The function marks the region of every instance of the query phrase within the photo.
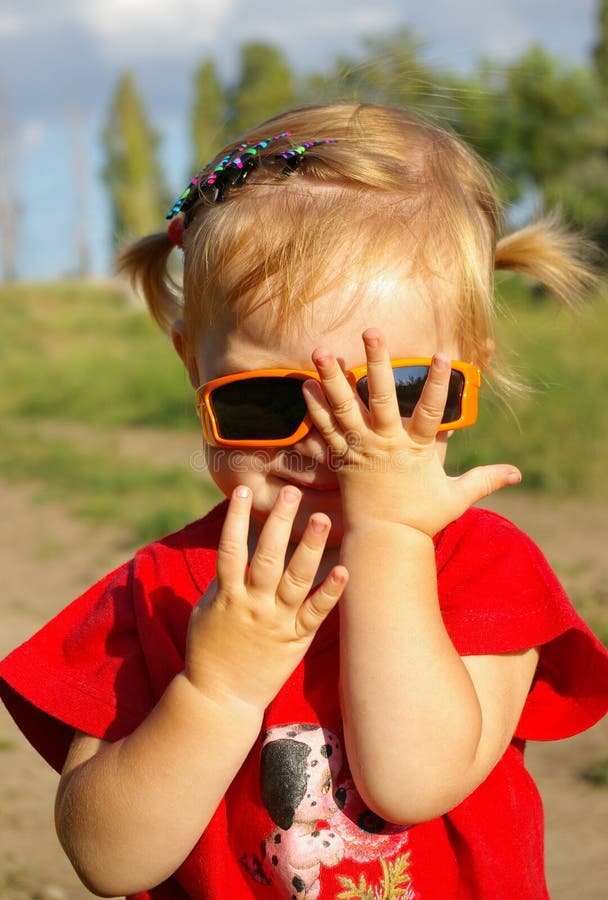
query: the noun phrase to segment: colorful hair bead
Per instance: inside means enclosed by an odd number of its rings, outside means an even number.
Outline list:
[[[277,153],[277,158],[281,158],[288,159],[296,157],[300,157],[308,150],[316,146],[327,144],[335,142],[335,139],[323,139],[325,140],[311,141],[307,141],[296,147],[290,148],[278,154]]]
[[[188,213],[203,193],[211,203],[222,201],[226,188],[241,187],[251,171],[258,163],[259,151],[266,149],[271,143],[291,136],[291,132],[286,131],[250,145],[244,143],[229,151],[212,170],[205,179],[202,174],[208,169],[210,164],[206,166],[194,177],[167,214],[167,220],[181,213],[187,214],[184,227],[188,225]],[[274,159],[282,159],[286,161],[285,174],[290,174],[300,163],[305,153],[310,149],[319,145],[333,143],[334,139],[306,141],[295,147],[289,148],[276,155]]]
[[[217,202],[222,199],[224,174],[231,168],[244,169],[243,155],[251,156],[257,154],[258,149],[262,149],[268,146],[270,142],[290,136],[291,132],[283,132],[277,135],[270,137],[250,146],[246,143],[242,143],[228,152],[213,169],[210,175],[203,179],[202,175],[210,164],[206,165],[192,180],[168,212],[166,218],[170,219],[178,214],[187,212],[199,198],[204,190],[209,187],[214,188],[214,195],[210,198],[212,202]]]
[[[181,211],[185,202],[190,195],[193,189],[198,183],[198,176],[195,176],[183,192],[169,211],[166,217],[167,219],[171,219]]]
[[[278,154],[275,158],[286,160],[287,164],[286,169],[286,174],[293,172],[301,163],[304,155],[308,150],[318,146],[334,143],[336,139],[322,139],[324,140],[306,141],[296,147],[290,148]]]

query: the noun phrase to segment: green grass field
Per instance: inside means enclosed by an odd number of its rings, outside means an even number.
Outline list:
[[[158,450],[128,459],[114,452],[114,437],[125,429],[154,430],[170,437],[182,434],[198,441],[198,425],[193,408],[191,387],[168,339],[158,331],[141,306],[127,299],[119,287],[69,283],[46,285],[19,285],[0,289],[0,355],[3,363],[0,396],[0,475],[11,480],[35,481],[45,494],[67,501],[80,514],[125,525],[137,540],[146,540],[183,524],[209,506],[218,495],[207,479],[188,465],[167,461]],[[450,471],[458,472],[480,463],[508,461],[523,469],[525,490],[608,499],[606,465],[608,441],[608,363],[605,348],[608,331],[608,305],[598,297],[581,314],[572,315],[547,298],[535,298],[525,286],[512,279],[502,285],[503,314],[499,332],[509,363],[531,390],[506,402],[495,395],[489,382],[483,387],[479,425],[452,437],[450,453]]]
[[[168,532],[203,513],[217,498],[215,488],[184,462],[180,464],[163,459],[157,448],[154,454],[141,453],[137,459],[116,453],[116,436],[128,428],[142,431],[143,446],[148,429],[153,429],[158,446],[158,430],[170,436],[190,433],[194,445],[199,435],[189,382],[166,337],[160,333],[143,309],[126,298],[119,288],[69,284],[17,286],[0,290],[0,355],[2,359],[2,385],[0,389],[0,476],[38,484],[41,495],[65,501],[77,514],[126,527],[136,544]]]
[[[510,367],[527,387],[525,391],[509,398],[498,398],[486,384],[477,425],[453,438],[457,471],[482,463],[504,461],[516,464],[523,471],[525,488],[560,495],[588,496],[600,500],[608,499],[606,472],[608,441],[608,360],[605,347],[608,334],[608,305],[604,296],[595,297],[579,314],[563,309],[549,297],[537,297],[514,279],[504,285],[501,300],[502,315],[498,324],[499,344]]]

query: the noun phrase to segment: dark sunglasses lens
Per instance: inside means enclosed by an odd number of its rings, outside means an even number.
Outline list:
[[[428,366],[405,366],[393,369],[400,413],[401,417],[408,418],[412,416],[414,409],[420,398],[429,370]],[[461,415],[461,404],[464,387],[464,376],[459,372],[452,369],[447,400],[442,423],[457,421]],[[367,376],[363,376],[357,383],[357,391],[365,404],[369,406],[369,392]]]
[[[465,385],[465,377],[460,371],[452,370],[450,378],[448,393],[444,414],[442,419],[442,423],[451,422],[456,422],[461,418],[462,412],[462,401]]]
[[[305,417],[307,411],[301,388],[302,380],[285,377],[255,377],[250,379],[227,383],[213,390],[210,397],[220,435],[225,439],[234,440],[274,440],[286,438],[293,435]]]

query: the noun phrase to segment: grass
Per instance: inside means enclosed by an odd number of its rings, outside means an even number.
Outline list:
[[[107,426],[144,425],[184,430],[193,426],[193,407],[190,387],[181,363],[171,349],[169,340],[161,334],[140,306],[131,302],[119,288],[69,285],[17,286],[0,291],[0,352],[7,389],[0,391],[0,408],[3,418],[14,416],[32,419],[61,419]]]
[[[116,523],[127,529],[134,543],[141,544],[180,528],[186,522],[202,515],[217,500],[217,493],[207,478],[197,477],[185,459],[183,465],[163,465],[161,461],[126,459],[112,454],[112,441],[97,441],[89,445],[57,437],[41,439],[35,427],[14,432],[2,425],[0,432],[3,450],[0,458],[0,475],[6,479],[38,483],[43,498],[67,501],[74,512],[105,524]]]
[[[20,285],[0,290],[0,352],[3,374],[0,390],[0,474],[6,479],[38,483],[43,496],[66,501],[74,511],[96,521],[117,523],[127,528],[134,542],[142,543],[171,531],[203,513],[218,498],[215,488],[184,462],[180,466],[143,452],[138,459],[127,459],[114,452],[112,435],[125,428],[155,427],[173,433],[198,435],[199,428],[194,412],[191,387],[167,338],[151,323],[146,313],[118,288],[78,284],[40,286]],[[73,424],[90,429],[91,438],[84,440],[70,428]],[[50,424],[57,426],[51,435],[45,427]]]
[[[522,469],[526,489],[556,495],[574,495],[608,499],[608,485],[605,468],[608,446],[608,361],[605,350],[608,327],[608,304],[598,297],[583,313],[576,315],[559,308],[548,299],[533,299],[532,293],[512,288],[503,301],[508,304],[499,326],[499,346],[511,348],[508,359],[510,366],[529,389],[511,398],[509,405],[491,391],[491,383],[482,388],[479,420],[475,428],[454,435],[450,453],[454,471],[463,471],[475,465],[501,461],[513,463]]]

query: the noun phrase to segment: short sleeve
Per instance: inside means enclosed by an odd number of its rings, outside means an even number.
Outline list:
[[[110,742],[129,734],[145,717],[153,706],[150,683],[138,636],[131,589],[132,563],[108,575],[65,609],[25,643],[16,649],[0,663],[0,695],[20,729],[38,751],[57,771],[61,771],[75,728]]]
[[[516,732],[516,737],[543,740],[563,738],[585,730],[601,718],[608,710],[608,653],[574,609],[557,578],[539,549],[533,541],[506,519],[486,510],[472,509],[438,537],[436,550],[441,608],[447,631],[460,655],[500,654],[538,647],[540,655],[536,676]]]

